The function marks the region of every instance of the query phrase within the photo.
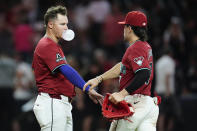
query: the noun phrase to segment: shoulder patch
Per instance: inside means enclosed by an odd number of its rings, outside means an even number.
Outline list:
[[[65,57],[62,57],[58,52],[56,55],[56,62],[58,62],[62,60],[65,60]]]
[[[144,58],[143,56],[139,56],[141,57],[134,58],[134,62],[140,66],[142,65]]]

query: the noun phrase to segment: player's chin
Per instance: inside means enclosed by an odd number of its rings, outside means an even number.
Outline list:
[[[123,39],[126,41],[127,39],[127,37],[124,33]]]
[[[129,40],[125,37],[124,36],[124,41],[128,41]]]
[[[59,39],[58,37],[58,44],[63,45],[67,44],[68,42],[64,40],[64,39],[60,37]]]

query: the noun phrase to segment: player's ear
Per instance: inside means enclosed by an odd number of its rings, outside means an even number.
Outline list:
[[[129,26],[129,32],[133,32],[133,30],[131,26]]]
[[[51,30],[53,27],[53,21],[49,21],[48,24],[48,26]]]

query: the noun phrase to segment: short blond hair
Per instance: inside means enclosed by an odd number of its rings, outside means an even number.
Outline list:
[[[53,6],[49,8],[48,9],[45,14],[44,17],[44,25],[47,26],[48,22],[52,19],[56,19],[57,18],[57,14],[66,15],[67,15],[67,11],[66,7],[59,5],[57,6]]]

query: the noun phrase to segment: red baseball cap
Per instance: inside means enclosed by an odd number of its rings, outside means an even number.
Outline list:
[[[136,26],[143,27],[147,26],[147,18],[145,14],[140,11],[132,11],[128,13],[124,21],[120,22],[117,23],[120,24],[128,24],[132,26]]]

